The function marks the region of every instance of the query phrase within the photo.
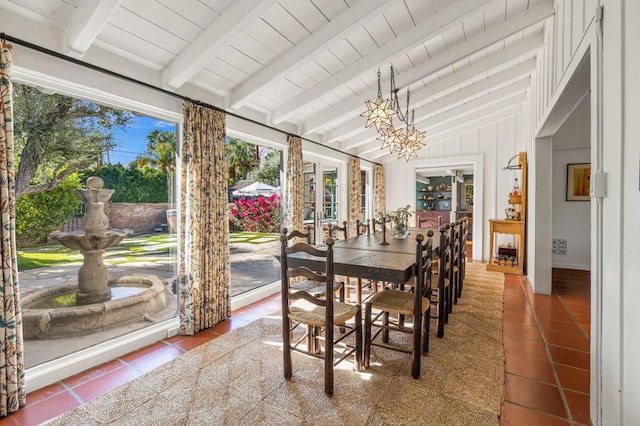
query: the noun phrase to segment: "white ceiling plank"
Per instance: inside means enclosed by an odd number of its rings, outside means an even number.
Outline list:
[[[294,48],[287,51],[259,72],[255,74],[235,90],[232,94],[231,107],[236,109],[244,105],[257,93],[276,79],[283,77],[290,70],[298,68],[300,64],[312,58],[335,44],[338,39],[354,30],[356,26],[360,27],[383,8],[395,0],[360,0],[356,4],[339,15],[332,21],[322,27],[314,34],[306,38]]]
[[[467,122],[463,125],[452,128],[448,132],[432,137],[427,137],[427,146],[432,146],[463,135],[495,122],[503,120],[508,117],[522,113],[524,109],[522,105],[516,105],[503,110],[494,112],[495,113],[470,122]],[[477,124],[481,121],[481,125]]]
[[[375,130],[370,130],[362,134],[349,139],[341,144],[342,150],[350,152],[354,152],[355,149],[368,144],[372,142],[377,140],[378,134]]]
[[[411,93],[412,105],[419,105],[426,102],[439,94],[468,80],[490,71],[495,68],[500,67],[505,63],[531,53],[543,47],[543,38],[540,36],[524,40],[510,49],[482,60],[478,61],[473,65],[462,70],[457,73],[450,76],[445,79],[439,80],[429,85],[424,89]],[[320,114],[307,124],[305,131],[312,132],[329,123],[346,115],[363,109],[366,101],[374,95],[368,94],[365,96],[359,97],[355,97],[340,106]],[[333,135],[328,135],[326,140],[332,140],[341,136],[335,132]]]
[[[516,114],[521,113],[524,109],[523,104],[526,99],[526,95],[519,95],[515,97],[472,112],[462,116],[455,120],[449,122],[444,126],[435,125],[427,129],[427,133],[425,141],[426,145],[431,145],[436,140],[441,140],[444,134],[446,135],[445,139],[450,138],[452,133],[460,131],[461,128],[466,132],[486,125],[492,122],[499,121]],[[377,141],[356,151],[355,154],[359,156],[363,156],[379,151],[370,158],[379,158],[388,155],[388,150],[380,150],[380,142]],[[396,157],[397,154],[390,154]]]
[[[63,33],[62,40],[63,52],[71,57],[81,58],[93,43],[122,1],[123,0],[84,0],[69,21]]]
[[[463,104],[442,111],[435,115],[426,116],[416,120],[415,124],[417,128],[430,134],[430,129],[435,126],[446,126],[447,122],[455,119],[462,115],[467,115],[479,109],[487,108],[487,105],[504,102],[524,102],[526,99],[525,90],[529,89],[531,83],[529,77],[515,82],[473,99]],[[365,131],[363,126],[354,127],[353,122],[349,122],[342,128],[335,129],[347,136],[340,140],[353,137]],[[522,100],[513,100],[515,94],[521,94],[524,96]],[[418,110],[416,115],[421,115]]]
[[[380,48],[365,56],[339,72],[324,80],[303,94],[298,96],[274,111],[272,120],[274,124],[278,124],[290,117],[295,111],[321,97],[325,94],[349,82],[363,74],[398,56],[408,49],[420,44],[423,40],[433,37],[452,25],[456,24],[459,20],[485,6],[491,0],[466,0],[462,2],[458,2],[409,30],[403,33]]]
[[[462,124],[470,122],[495,112],[510,108],[515,105],[521,105],[525,103],[527,99],[527,93],[520,93],[516,95],[488,105],[465,112],[465,108],[460,107],[459,112],[461,113],[457,115],[454,120],[450,120],[446,123],[440,123],[434,120],[427,127],[427,139],[430,135],[434,137],[443,134],[454,128],[458,127]]]
[[[267,10],[277,2],[276,0],[237,0],[219,17],[197,38],[162,72],[162,80],[164,85],[170,88],[178,88],[207,65],[215,55],[222,51],[230,42],[252,22],[257,19]]]
[[[489,102],[494,102],[513,95],[515,92],[519,93],[529,88],[530,82],[528,78],[522,78],[526,73],[532,71],[535,66],[535,59],[524,69],[515,69],[496,74],[476,85],[469,86],[464,89],[444,97],[435,102],[430,103],[416,112],[415,125],[422,130],[429,127],[434,122],[442,123],[472,109],[480,107]],[[348,151],[354,149],[365,144],[371,139],[364,136],[356,136],[341,145]],[[455,106],[464,100],[468,100],[463,105]],[[487,94],[488,89],[492,91]]]
[[[489,69],[544,47],[542,34],[537,36],[528,38],[514,45],[508,50],[495,54],[490,57],[476,61],[466,73],[456,73],[463,76],[456,82],[456,76],[451,77],[453,81],[447,80],[427,84],[426,92],[418,91],[411,95],[414,102],[430,97],[443,90],[481,73]],[[403,87],[409,84],[421,75],[428,75],[440,68],[467,56],[470,52],[478,50],[478,44],[467,45],[468,42],[450,50],[446,55],[446,61],[438,57],[405,73],[397,76],[396,82],[398,87]],[[307,124],[307,131],[311,132],[324,125],[355,110],[362,109],[364,104],[374,94],[353,99],[338,108],[323,113]],[[480,37],[484,39],[482,46],[488,46],[513,31],[515,27],[505,25],[505,27],[497,28]],[[539,19],[538,14],[530,19]],[[477,68],[477,72],[472,70]]]
[[[505,106],[519,103],[523,103],[527,100],[527,96],[525,92],[530,86],[530,80],[526,79],[496,90],[468,102],[447,110],[438,114],[416,122],[416,126],[422,129],[430,129],[431,134],[437,133],[433,130],[436,125],[438,129],[446,127],[448,122],[482,109],[492,108],[499,109]]]

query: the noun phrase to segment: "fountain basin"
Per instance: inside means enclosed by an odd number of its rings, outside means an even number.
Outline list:
[[[108,286],[123,297],[96,303],[72,307],[36,309],[28,306],[67,293],[72,293],[78,290],[78,285],[63,286],[37,291],[24,296],[21,302],[22,308],[23,330],[25,339],[33,339],[54,338],[76,336],[89,334],[109,328],[148,320],[149,316],[165,308],[167,304],[167,291],[161,280],[156,275],[135,275],[109,280]]]

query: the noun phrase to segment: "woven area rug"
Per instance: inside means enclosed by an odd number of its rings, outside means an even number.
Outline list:
[[[410,375],[410,355],[373,347],[371,367],[359,373],[352,370],[352,364],[344,361],[335,369],[335,395],[331,399],[323,394],[323,372],[321,360],[294,353],[294,379],[286,382],[282,375],[281,324],[278,314],[263,318],[183,354],[178,358],[108,393],[49,422],[53,425],[99,425],[104,424],[171,425],[272,425],[326,424],[337,425],[400,425],[404,424],[439,425],[497,425],[503,393],[504,361],[502,332],[503,274],[485,271],[485,265],[468,263],[463,296],[455,307],[442,339],[432,336],[429,355],[422,358],[420,380],[413,380]]]

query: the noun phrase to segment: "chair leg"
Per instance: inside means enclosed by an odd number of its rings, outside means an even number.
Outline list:
[[[290,321],[286,314],[287,313],[283,313],[283,355],[284,375],[285,379],[291,379],[292,375],[292,365],[291,348],[290,344],[291,338]]]
[[[382,333],[382,340],[384,343],[388,343],[389,339],[389,327],[388,329],[389,321],[389,313],[384,311],[383,316],[383,323],[384,327]]]
[[[453,296],[453,302],[456,306],[458,303],[459,284],[460,282],[460,272],[458,272],[455,277],[454,281]]]
[[[442,300],[444,304],[444,324],[448,324],[449,320],[449,314],[450,296],[449,291],[452,287],[450,285],[449,288],[445,289]]]
[[[422,351],[423,355],[427,354],[429,350],[429,342],[430,326],[430,322],[431,312],[429,307],[423,316],[423,326]]]
[[[356,370],[361,372],[362,368],[362,356],[363,358],[362,349],[362,341],[363,343],[362,334],[362,316],[361,305],[356,305],[358,306],[358,310],[355,317],[356,337],[356,341],[355,346],[356,344],[355,360]]]
[[[420,376],[420,365],[421,349],[422,319],[420,313],[415,313],[413,320],[413,332],[412,371],[412,377],[417,380]]]
[[[325,394],[329,396],[333,396],[334,386],[334,341],[333,324],[326,324],[325,331],[325,345],[324,360],[325,364],[324,368],[325,370]]]
[[[370,357],[371,341],[370,343],[371,335],[371,319],[372,309],[370,303],[365,303],[365,315],[364,322],[365,320],[364,331],[364,336],[363,343],[364,347],[363,362],[365,368],[369,368],[370,364]]]
[[[441,297],[438,303],[438,316],[437,337],[442,338],[444,335],[444,319],[446,310],[445,307],[444,301],[444,297]],[[443,294],[438,296],[444,296],[444,294]]]
[[[362,280],[361,278],[357,278],[356,281],[356,304],[358,305],[362,305]]]

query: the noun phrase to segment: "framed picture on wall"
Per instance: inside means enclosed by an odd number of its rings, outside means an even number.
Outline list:
[[[590,201],[589,191],[590,193],[590,163],[577,163],[575,164],[567,164],[567,176],[566,199],[568,201]]]

